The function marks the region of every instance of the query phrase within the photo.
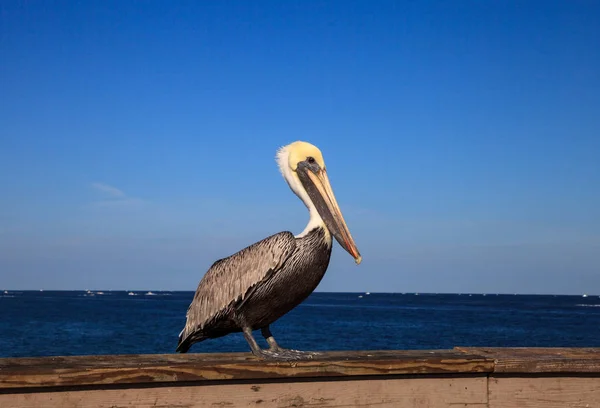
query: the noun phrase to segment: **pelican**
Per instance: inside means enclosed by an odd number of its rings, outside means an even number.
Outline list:
[[[228,257],[215,261],[200,281],[186,315],[186,324],[179,336],[177,352],[185,353],[195,343],[224,336],[236,332],[242,332],[253,354],[259,359],[288,361],[312,358],[320,353],[286,349],[279,346],[271,333],[270,325],[304,301],[316,288],[322,279],[329,265],[332,248],[332,235],[359,265],[362,258],[345,222],[331,187],[322,153],[317,147],[307,142],[298,141],[278,149],[276,156],[276,161],[283,176],[289,187],[303,202],[309,210],[309,222],[303,231],[295,236],[289,231],[277,233],[251,245]],[[260,330],[269,347],[261,349],[253,335],[254,330]]]

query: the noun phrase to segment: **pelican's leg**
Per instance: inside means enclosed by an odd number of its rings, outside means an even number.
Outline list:
[[[263,335],[269,345],[269,349],[281,355],[286,356],[291,359],[311,359],[315,356],[321,354],[317,352],[311,352],[287,349],[280,347],[274,338],[270,330],[270,326],[266,326],[261,329],[262,336]]]
[[[261,349],[252,335],[252,329],[249,327],[244,327],[243,330],[244,337],[250,346],[253,354],[260,359],[280,361],[289,361],[307,359],[311,358],[318,353],[314,353],[304,352],[280,348],[274,340],[272,335],[268,337],[272,338],[272,342],[268,340],[270,345],[270,349]],[[274,343],[277,348],[272,347]]]
[[[252,330],[248,327],[244,327],[243,330],[243,334],[250,347],[253,354],[257,357],[261,358],[265,350],[262,350],[254,338],[252,334]]]
[[[268,326],[261,328],[261,332],[263,336],[269,345],[270,349],[276,350],[280,350],[281,349],[279,345],[278,345],[271,332],[269,326]]]
[[[276,360],[283,361],[296,360],[299,358],[290,358],[290,356],[280,353],[278,348],[277,350],[272,348],[266,349],[261,349],[252,334],[252,329],[249,327],[243,327],[243,333],[246,340],[250,346],[252,353],[258,358],[266,360]]]
[[[258,358],[266,360],[278,360],[283,361],[296,360],[299,358],[290,358],[290,356],[284,355],[281,354],[278,349],[276,350],[272,348],[266,349],[261,349],[252,334],[252,329],[249,327],[243,327],[243,333],[246,340],[250,346],[252,353]]]

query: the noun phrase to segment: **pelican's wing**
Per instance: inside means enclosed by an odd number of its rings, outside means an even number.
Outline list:
[[[226,258],[217,261],[211,266],[202,279],[199,284],[193,300],[188,309],[186,325],[179,337],[184,339],[197,330],[201,330],[206,324],[223,312],[234,302],[243,301],[256,285],[278,271],[296,248],[295,238],[291,232],[281,232],[264,239]]]

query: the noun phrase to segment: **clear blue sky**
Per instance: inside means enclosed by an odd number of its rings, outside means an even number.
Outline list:
[[[336,243],[331,265],[319,291],[540,293],[600,293],[600,3],[592,1],[215,1],[84,1],[26,2],[6,0],[0,6],[0,289],[144,289],[193,290],[211,263],[277,231],[301,232],[308,220],[306,209],[285,184],[274,163],[276,148],[299,139],[313,142],[323,151],[334,190],[364,259],[359,267]]]

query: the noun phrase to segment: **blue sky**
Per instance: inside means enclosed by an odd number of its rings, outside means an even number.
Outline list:
[[[541,293],[600,293],[600,3],[585,1],[432,1],[381,1],[172,1],[1,2],[0,21],[0,287],[11,289],[143,289],[194,290],[209,264],[281,229],[300,233],[308,219],[304,206],[289,190],[273,162],[276,148],[296,140],[308,140],[323,150],[332,185],[364,259],[359,267],[336,243],[330,268],[318,291]]]

